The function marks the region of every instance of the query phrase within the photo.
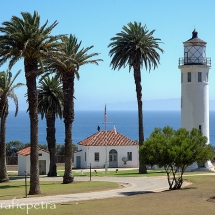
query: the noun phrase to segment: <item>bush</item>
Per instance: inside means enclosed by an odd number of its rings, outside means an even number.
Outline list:
[[[188,132],[185,128],[181,128],[178,130],[174,130],[168,126],[161,129],[162,128],[157,128],[152,132],[150,136],[143,144],[140,148],[140,151],[142,159],[141,162],[152,166],[157,165],[164,168],[166,172],[168,180],[169,185],[169,189],[180,189],[182,185],[183,181],[183,174],[187,167],[195,162],[202,163],[206,162],[214,157],[213,149],[211,145],[207,144],[207,137],[203,136],[200,130],[196,129],[192,129],[192,131]]]

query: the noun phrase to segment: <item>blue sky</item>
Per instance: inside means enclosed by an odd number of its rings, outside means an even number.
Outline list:
[[[207,42],[206,55],[212,59],[212,67],[210,71],[210,99],[215,99],[215,77],[213,65],[215,61],[215,15],[214,11],[215,5],[215,1],[207,0],[188,0],[177,1],[171,0],[104,0],[64,0],[60,1],[54,0],[50,1],[34,0],[29,1],[23,0],[16,1],[12,0],[4,1],[0,0],[1,4],[0,13],[0,24],[4,21],[9,21],[12,15],[19,16],[21,11],[33,13],[34,9],[38,11],[41,17],[41,25],[48,19],[50,24],[57,20],[59,23],[53,31],[53,35],[60,34],[75,34],[78,39],[82,41],[83,47],[94,46],[89,53],[94,52],[102,53],[98,56],[105,61],[99,63],[99,66],[93,65],[87,65],[80,68],[80,80],[75,82],[75,95],[76,99],[75,104],[75,109],[83,109],[107,103],[125,102],[136,101],[136,94],[134,81],[132,72],[129,73],[128,68],[114,71],[110,66],[109,48],[107,47],[110,42],[110,38],[115,36],[127,23],[136,21],[146,25],[149,30],[156,30],[154,36],[159,38],[165,43],[160,45],[165,51],[161,56],[160,64],[158,68],[149,72],[142,68],[143,100],[180,98],[180,71],[178,68],[178,59],[183,56],[183,42],[191,38],[194,27],[199,32],[197,36]],[[26,109],[27,107],[25,100],[26,86],[15,91],[19,97],[20,109]],[[20,68],[22,71],[18,81],[25,83],[23,61],[20,61],[13,67],[12,72],[17,72]],[[8,65],[4,63],[0,70],[6,70]],[[14,108],[11,103],[10,109]]]

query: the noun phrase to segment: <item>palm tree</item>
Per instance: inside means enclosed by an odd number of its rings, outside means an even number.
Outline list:
[[[9,105],[8,102],[8,98],[10,98],[14,101],[16,109],[15,112],[15,116],[17,116],[18,112],[18,98],[14,91],[17,88],[24,85],[25,84],[21,83],[14,84],[14,82],[19,74],[20,74],[21,70],[19,70],[16,74],[12,80],[12,73],[8,70],[5,72],[0,72],[0,118],[1,122],[0,123],[0,182],[5,182],[9,180],[7,173],[6,164],[6,144],[5,140],[6,132],[6,119],[8,115],[8,109]]]
[[[141,70],[143,66],[150,71],[153,66],[154,70],[158,65],[160,60],[160,56],[157,51],[164,51],[159,47],[159,43],[161,43],[159,38],[154,38],[153,34],[155,30],[148,32],[146,25],[142,26],[141,23],[136,22],[132,23],[130,22],[127,26],[123,26],[121,33],[117,33],[115,37],[111,38],[111,43],[107,46],[111,48],[109,52],[110,57],[112,57],[110,65],[112,66],[112,69],[120,69],[123,67],[129,66],[129,73],[132,67],[134,72],[134,77],[136,88],[137,99],[138,107],[139,134],[139,145],[142,146],[144,139],[143,122],[142,101],[142,97],[141,74]],[[145,165],[140,163],[139,173],[148,173]]]
[[[90,54],[86,53],[94,46],[92,46],[85,48],[80,48],[81,42],[78,43],[77,38],[71,34],[69,37],[64,37],[61,41],[65,44],[62,47],[61,52],[65,54],[59,55],[54,59],[50,62],[49,68],[57,72],[57,73],[61,78],[63,85],[63,99],[64,97],[63,106],[64,110],[63,111],[63,115],[65,127],[65,170],[63,179],[63,183],[67,184],[67,183],[73,183],[72,168],[72,124],[74,120],[74,85],[75,75],[79,80],[79,75],[78,71],[80,66],[91,63],[98,65],[98,61],[101,61],[101,59],[95,59],[91,60],[91,58],[98,55],[98,53],[94,53]]]
[[[40,27],[40,17],[36,10],[32,16],[30,13],[25,12],[21,12],[22,18],[12,16],[11,21],[5,22],[2,23],[3,27],[0,27],[0,66],[8,60],[9,60],[9,70],[16,62],[22,58],[24,58],[25,77],[26,77],[27,93],[29,106],[30,128],[31,157],[30,178],[30,187],[29,194],[37,194],[41,193],[40,191],[38,159],[38,100],[36,84],[36,78],[38,74],[38,63],[42,68],[42,59],[50,57],[56,52],[57,52],[57,48],[60,44],[56,41],[62,36],[51,36],[50,34],[52,30],[58,23],[56,21],[48,27],[47,26],[48,21],[44,22],[46,23]]]
[[[61,83],[57,77],[58,76],[52,77],[51,78],[48,76],[41,80],[40,80],[38,88],[38,112],[39,114],[40,112],[42,120],[43,119],[45,115],[46,120],[47,128],[47,137],[48,147],[50,154],[50,164],[48,176],[57,176],[56,165],[56,153],[55,124],[55,118],[59,116],[61,119],[62,117],[62,112],[63,114],[62,108],[63,96],[62,87]]]

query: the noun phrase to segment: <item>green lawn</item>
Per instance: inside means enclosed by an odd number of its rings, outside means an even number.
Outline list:
[[[161,176],[166,176],[166,172],[163,170],[148,170],[148,173],[146,174],[139,174],[139,170],[120,170],[120,168],[117,172],[110,169],[106,175],[105,171],[96,171],[98,172],[92,171],[91,174],[92,177],[96,176],[98,177],[107,176],[114,177],[112,176],[127,177],[144,177]],[[81,170],[73,170],[73,175],[76,176],[90,176],[90,172],[84,170],[83,169],[81,174]],[[210,174],[213,172],[185,172],[184,174],[186,175],[201,174]],[[62,171],[58,171],[58,176],[63,176],[64,174],[64,172]],[[215,176],[215,173],[214,174]]]
[[[31,209],[28,211],[30,215],[34,215],[38,214],[43,215],[47,214],[58,215],[60,214],[65,215],[69,214],[80,215],[96,215],[94,214],[103,215],[153,215],[185,215],[183,214],[192,215],[210,215],[215,214],[215,202],[213,198],[215,195],[215,176],[211,176],[186,176],[186,180],[191,180],[193,184],[185,188],[180,190],[170,191],[166,191],[158,193],[149,193],[139,194],[131,196],[126,196],[122,198],[114,198],[99,200],[85,201],[65,203],[63,204],[50,205],[46,208]],[[26,214],[26,208],[22,209],[0,209],[1,215],[10,215],[15,214],[19,215]]]
[[[92,182],[94,181],[88,182],[76,182],[69,184],[62,184],[62,182],[53,181],[55,182],[40,181],[40,186],[42,194],[37,196],[57,195],[62,194],[66,194],[79,193],[97,191],[101,190],[114,189],[118,188],[120,186],[116,183],[110,182]],[[25,197],[25,189],[24,180],[22,181],[18,181],[12,180],[9,182],[0,184],[0,200],[7,199],[13,199],[14,197],[18,198],[22,198]],[[28,184],[28,189],[29,187],[29,182]],[[35,195],[32,196],[35,197]]]
[[[91,176],[94,177],[110,176],[111,177],[115,176],[122,177],[144,177],[161,176],[166,176],[166,174],[164,170],[148,170],[148,173],[146,174],[139,174],[139,173],[137,169],[133,170],[122,170],[118,169],[118,171],[111,169],[110,168],[106,175],[105,171],[99,171],[98,169],[96,173],[93,169],[91,172]],[[87,170],[81,170],[73,169],[73,171],[72,173],[74,177],[77,176],[85,176],[90,177],[90,172]],[[185,172],[184,175],[203,174],[213,174],[213,172]],[[8,172],[8,174],[10,177],[11,178],[23,178],[23,176],[19,177],[16,172]],[[60,170],[59,172],[58,170],[58,176],[62,176],[61,177],[64,175],[64,171]],[[45,176],[39,176],[42,177],[47,177]],[[215,173],[214,174],[215,176]]]

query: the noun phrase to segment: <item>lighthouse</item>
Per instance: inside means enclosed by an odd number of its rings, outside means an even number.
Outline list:
[[[209,125],[209,71],[211,67],[211,59],[206,57],[206,42],[198,38],[198,33],[195,29],[192,33],[192,37],[188,40],[183,42],[184,46],[184,57],[179,59],[179,68],[181,72],[181,127],[186,128],[189,132],[194,128],[198,129],[202,132],[203,136],[206,136],[208,140],[208,144],[210,142]],[[207,161],[204,165],[208,170],[215,170],[211,162]],[[188,167],[188,170],[193,170],[203,165],[195,163]]]

